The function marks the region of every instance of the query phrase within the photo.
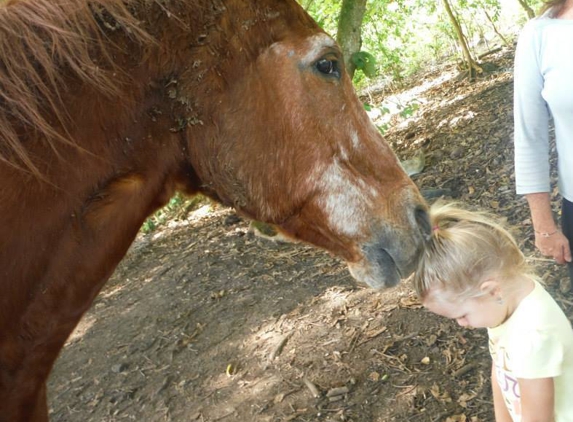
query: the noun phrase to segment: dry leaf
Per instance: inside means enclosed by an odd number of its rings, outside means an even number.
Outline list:
[[[414,309],[422,308],[423,306],[416,295],[412,295],[410,296],[401,298],[400,301],[400,306],[402,307]]]
[[[368,375],[368,379],[372,381],[376,382],[380,380],[380,374],[378,372],[374,371]]]
[[[365,336],[370,339],[375,337],[379,335],[387,330],[387,328],[388,327],[384,326],[377,329],[369,330],[369,331],[365,333]]]
[[[434,334],[430,334],[425,340],[425,342],[427,346],[431,346],[435,344],[437,340],[438,337]]]
[[[459,415],[455,415],[447,418],[446,421],[447,422],[466,422],[467,420],[467,418],[465,414],[461,414]]]

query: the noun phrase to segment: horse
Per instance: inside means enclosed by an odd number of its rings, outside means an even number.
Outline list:
[[[48,421],[46,381],[62,346],[130,246],[146,218],[178,192],[190,195],[200,193],[237,210],[241,215],[277,226],[284,235],[320,247],[347,262],[354,279],[376,288],[392,286],[412,272],[430,230],[424,200],[375,126],[371,123],[348,78],[340,48],[294,0],[7,0],[0,5],[0,358],[0,422]]]

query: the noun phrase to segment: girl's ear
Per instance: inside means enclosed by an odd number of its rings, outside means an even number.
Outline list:
[[[485,295],[489,295],[490,297],[498,299],[501,298],[501,293],[502,293],[500,284],[497,280],[493,279],[489,279],[485,281],[480,285],[480,291]]]

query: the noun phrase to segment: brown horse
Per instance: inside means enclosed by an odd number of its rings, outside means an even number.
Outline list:
[[[354,277],[375,287],[392,286],[412,271],[428,228],[424,201],[363,110],[345,71],[339,48],[293,0],[7,0],[0,7],[0,369],[0,422],[47,421],[45,381],[63,344],[127,250],[145,219],[177,191],[193,194],[200,192],[235,208],[245,216],[277,225],[285,234],[323,248],[347,261]]]

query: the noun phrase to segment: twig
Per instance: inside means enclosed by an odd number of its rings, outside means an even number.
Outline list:
[[[407,335],[399,337],[394,338],[394,343],[404,341],[409,339],[414,338],[419,334],[418,332],[414,332]]]
[[[345,386],[341,387],[339,387],[330,389],[327,393],[327,397],[329,397],[340,396],[348,393],[349,392],[349,388]]]
[[[224,419],[236,413],[236,410],[234,410],[226,414],[216,418],[212,419],[214,422],[217,421]]]
[[[320,392],[316,386],[310,381],[305,377],[304,379],[303,377],[303,381],[306,386],[310,391],[314,398],[320,397]]]
[[[293,334],[293,332],[292,332],[284,336],[283,337],[276,346],[271,352],[268,358],[272,361],[281,353],[284,347],[289,339]]]
[[[463,375],[478,367],[478,364],[476,363],[470,363],[460,368],[453,373],[453,377],[458,377]]]
[[[396,398],[409,393],[415,389],[416,389],[418,385],[413,385],[411,386],[407,386],[407,388],[403,391],[400,392],[396,394]]]
[[[560,298],[556,298],[557,301],[564,303],[568,305],[573,306],[573,302],[570,301],[565,299]]]

